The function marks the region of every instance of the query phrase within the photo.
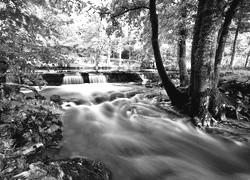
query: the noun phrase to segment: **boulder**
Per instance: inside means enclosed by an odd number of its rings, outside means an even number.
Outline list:
[[[61,105],[62,104],[62,100],[60,96],[56,94],[55,94],[50,97],[50,101],[51,101],[57,104]]]

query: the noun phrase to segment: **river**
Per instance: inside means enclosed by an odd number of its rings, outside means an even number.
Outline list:
[[[63,86],[53,89],[53,91],[62,96],[67,103],[64,107],[67,109],[63,117],[64,124],[63,133],[64,140],[63,147],[66,152],[65,156],[72,157],[80,156],[103,162],[112,173],[114,180],[241,180],[250,180],[250,148],[246,145],[240,142],[212,136],[202,131],[195,128],[191,125],[187,116],[181,114],[170,107],[166,110],[158,108],[154,98],[146,98],[145,93],[142,93],[141,89],[135,89],[131,86],[127,86],[106,84],[86,84],[82,85]],[[48,95],[52,94],[52,88],[44,93]]]

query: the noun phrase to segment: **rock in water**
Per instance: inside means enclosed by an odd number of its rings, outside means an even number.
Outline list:
[[[50,97],[50,101],[54,101],[53,102],[58,104],[61,105],[62,103],[61,97],[59,95],[55,94]]]

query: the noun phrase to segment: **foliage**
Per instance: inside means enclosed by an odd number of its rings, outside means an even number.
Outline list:
[[[71,19],[66,14],[65,16],[66,7],[62,6],[59,2],[30,0],[24,1],[14,0],[16,1],[5,1],[0,4],[0,28],[1,32],[0,37],[1,44],[0,45],[0,57],[6,61],[10,66],[9,71],[12,77],[16,77],[15,82],[20,82],[19,77],[23,74],[34,74],[34,67],[40,64],[52,64],[64,62],[68,59],[64,50],[60,44],[60,28],[65,25],[70,23]],[[67,4],[67,11],[69,12],[71,8],[76,9]]]
[[[111,3],[103,7],[99,7],[99,11],[102,17],[108,18],[108,22],[111,24],[107,27],[109,32],[121,31],[121,27],[129,24],[132,30],[132,33],[135,34],[135,39],[144,50],[140,55],[143,63],[150,63],[152,54],[152,48],[150,40],[151,38],[151,30],[148,11],[149,7],[149,1],[132,1],[122,0],[124,1],[113,0]],[[177,63],[177,53],[176,48],[178,36],[178,31],[180,19],[180,15],[182,7],[179,1],[156,1],[157,5],[158,13],[158,17],[160,22],[159,27],[159,42],[161,46],[170,46],[175,48],[170,48],[171,52],[162,51],[164,64],[168,67],[176,67]],[[196,7],[196,1],[192,1],[186,0],[184,5],[187,9],[187,18],[186,25],[188,33],[188,37],[191,38],[194,21],[194,15]]]
[[[4,165],[1,168],[0,177],[4,177],[9,178],[21,171],[28,168],[27,160],[27,156],[35,152],[39,148],[45,147],[46,148],[59,145],[59,141],[62,139],[61,130],[62,124],[60,115],[63,111],[56,104],[52,104],[48,102],[38,95],[36,95],[36,99],[31,99],[29,100],[21,93],[10,92],[12,93],[1,99],[0,104],[0,130],[1,128],[0,137],[1,142],[0,145],[0,152],[3,156],[0,161]]]

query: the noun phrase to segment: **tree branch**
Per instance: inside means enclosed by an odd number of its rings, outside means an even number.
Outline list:
[[[126,9],[120,12],[115,14],[110,14],[111,16],[111,18],[115,18],[123,15],[131,11],[135,11],[141,9],[148,9],[149,11],[150,8],[146,6],[140,6],[136,7],[130,7],[132,8],[122,7],[122,8]]]

